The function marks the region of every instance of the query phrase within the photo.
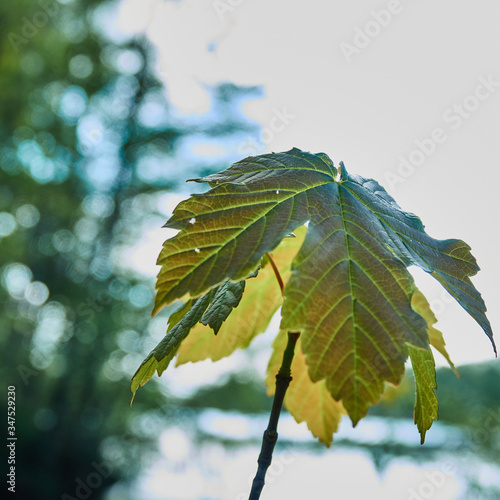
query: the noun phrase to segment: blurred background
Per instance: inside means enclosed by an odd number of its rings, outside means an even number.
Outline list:
[[[271,401],[265,394],[263,380],[277,321],[249,347],[218,363],[204,362],[172,368],[140,389],[130,409],[129,380],[143,359],[164,335],[170,309],[151,319],[157,256],[164,240],[173,234],[161,228],[178,202],[200,187],[187,184],[183,180],[217,171],[248,155],[296,148],[329,154],[336,164],[342,159],[350,171],[379,180],[405,209],[418,213],[434,238],[458,237],[469,243],[483,270],[474,281],[486,300],[494,332],[498,330],[498,197],[500,133],[499,3],[492,0],[474,4],[462,0],[434,2],[391,1],[346,3],[222,0],[199,1],[135,0],[20,0],[0,4],[0,372],[5,394],[0,403],[3,415],[7,415],[7,386],[16,386],[16,491],[20,499],[186,500],[247,498]],[[389,387],[383,400],[355,430],[347,419],[328,450],[285,413],[280,424],[280,438],[262,498],[423,499],[500,499],[500,369],[485,335],[447,294],[417,272],[416,281],[429,298],[461,377],[459,381],[440,358],[437,380],[440,415],[422,447],[412,418],[414,393],[411,369],[398,389]]]

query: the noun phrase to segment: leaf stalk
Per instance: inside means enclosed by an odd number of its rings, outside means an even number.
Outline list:
[[[284,283],[278,268],[272,257],[272,255],[268,252],[267,251],[266,255],[270,263],[279,285],[281,292],[282,297],[284,293]]]

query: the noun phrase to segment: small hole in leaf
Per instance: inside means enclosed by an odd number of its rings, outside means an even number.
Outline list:
[[[276,194],[279,194],[281,192],[278,190],[276,190]]]
[[[198,248],[196,248],[194,249],[195,253],[200,253],[200,249]]]
[[[193,217],[193,219],[192,217],[189,221],[189,224],[195,224],[196,220],[197,219]]]

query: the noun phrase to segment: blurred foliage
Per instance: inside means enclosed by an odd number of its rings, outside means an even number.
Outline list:
[[[257,413],[268,413],[271,408],[271,398],[267,396],[264,385],[261,380],[256,379],[239,375],[232,375],[221,384],[209,387],[202,388],[183,402],[184,406],[197,409],[202,408],[214,408],[227,411],[236,411],[248,414]],[[229,393],[232,397],[227,397]]]
[[[93,463],[104,464],[113,472],[102,476],[102,485],[94,491],[93,498],[103,498],[106,488],[122,477],[130,481],[140,468],[141,447],[155,445],[166,414],[165,397],[156,385],[150,386],[130,410],[129,378],[145,354],[164,334],[166,312],[155,321],[150,319],[154,285],[126,262],[127,249],[140,241],[145,226],[161,227],[169,211],[161,207],[161,196],[187,177],[177,164],[178,141],[192,134],[223,136],[255,129],[226,109],[243,96],[255,94],[256,89],[240,89],[229,84],[213,88],[215,118],[194,126],[172,118],[162,85],[152,71],[152,48],[143,36],[118,41],[100,29],[114,4],[97,0],[64,2],[43,1],[0,2],[0,29],[4,35],[0,43],[0,245],[0,314],[1,380],[16,387],[16,430],[18,437],[16,453],[16,492],[20,498],[52,499],[75,494],[79,478],[84,481],[95,469]],[[198,175],[223,166],[215,160],[212,164],[188,159],[185,168]],[[5,416],[6,397],[0,402]]]
[[[478,364],[466,365],[459,367],[460,378],[456,377],[452,370],[447,367],[437,368],[438,393],[442,403],[439,409],[439,422],[466,428],[470,431],[481,427],[489,414],[492,418],[491,426],[495,427],[495,432],[500,434],[500,384],[484,382],[488,380],[494,381],[500,379],[500,367],[496,361]],[[260,380],[236,376],[227,378],[224,383],[209,389],[204,387],[183,402],[192,408],[209,407],[224,410],[239,410],[256,414],[268,411],[270,406],[269,399],[265,397],[265,388]],[[413,416],[415,392],[413,374],[409,368],[400,385],[395,387],[387,383],[385,392],[379,404],[371,409],[369,415],[407,419]],[[229,402],[224,395],[228,393],[233,394]],[[464,398],[468,402],[465,407],[463,403]],[[495,444],[492,439],[486,444]]]

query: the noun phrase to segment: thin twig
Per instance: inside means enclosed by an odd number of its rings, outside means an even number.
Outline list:
[[[271,463],[273,451],[278,438],[277,427],[280,414],[285,394],[292,379],[291,374],[291,364],[293,359],[295,346],[301,332],[288,332],[288,341],[284,352],[282,364],[276,377],[276,391],[274,397],[271,413],[268,426],[263,436],[261,451],[258,460],[258,469],[252,484],[249,500],[259,500],[265,481],[266,472]]]

